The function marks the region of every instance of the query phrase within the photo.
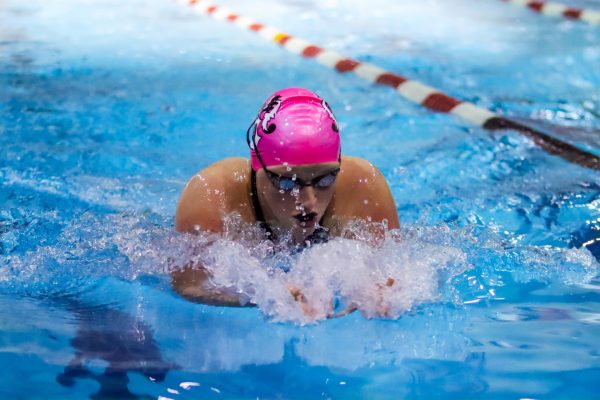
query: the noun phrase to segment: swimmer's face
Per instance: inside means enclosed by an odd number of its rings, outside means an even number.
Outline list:
[[[295,166],[279,166],[269,167],[270,174],[263,169],[257,171],[257,185],[261,202],[267,221],[271,224],[284,228],[291,229],[294,237],[299,240],[313,233],[317,224],[321,219],[331,200],[335,191],[336,179],[340,164],[336,162]]]

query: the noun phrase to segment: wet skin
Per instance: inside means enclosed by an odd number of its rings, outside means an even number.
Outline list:
[[[177,208],[175,226],[178,231],[195,233],[199,230],[217,233],[223,232],[223,217],[232,213],[238,213],[246,223],[256,223],[256,217],[252,203],[250,183],[250,167],[247,159],[240,158],[228,158],[215,163],[200,171],[190,179],[183,191]],[[359,158],[343,156],[341,161],[340,169],[330,198],[328,192],[315,188],[315,195],[320,207],[327,202],[323,216],[323,226],[329,229],[333,236],[339,235],[346,224],[357,219],[375,222],[387,221],[389,229],[399,229],[399,222],[395,204],[386,181],[379,171],[367,161]],[[261,169],[257,173],[257,186],[261,203],[265,217],[272,226],[284,228],[292,226],[289,215],[292,199],[289,194],[283,197],[268,179],[265,172]],[[305,181],[312,179],[312,175],[335,168],[338,163],[327,163],[302,166],[291,166],[289,172],[285,166],[269,168],[275,172],[290,176],[296,173],[299,178]],[[301,188],[299,195],[300,201],[308,202],[307,206],[311,206],[311,188]]]
[[[288,177],[295,177],[306,183],[319,176],[340,168],[334,184],[327,189],[308,185],[289,192],[280,193],[262,168],[255,174],[259,201],[266,221],[274,230],[291,231],[294,242],[300,242],[314,231],[319,220],[332,236],[341,236],[348,224],[356,220],[379,223],[385,222],[388,230],[400,228],[395,204],[385,179],[377,169],[367,161],[356,157],[342,156],[341,163],[326,163],[295,166],[276,166],[268,168],[273,172]],[[177,209],[175,224],[177,231],[195,233],[202,231],[220,233],[224,232],[224,217],[233,213],[239,214],[245,223],[257,223],[257,218],[253,206],[250,181],[250,166],[248,160],[241,158],[228,158],[211,165],[197,173],[184,188]],[[208,304],[239,305],[239,298],[203,286],[209,276],[202,267],[189,265],[172,273],[174,289],[189,300]],[[376,235],[384,235],[384,227]]]
[[[314,232],[318,223],[324,215],[327,208],[334,194],[336,185],[335,181],[330,187],[324,187],[313,185],[297,186],[291,190],[280,190],[262,169],[257,174],[257,188],[259,200],[267,223],[272,226],[290,230],[294,241],[299,242]],[[340,163],[324,163],[318,164],[291,167],[277,166],[269,168],[273,173],[302,182],[310,182],[317,178],[338,170]]]

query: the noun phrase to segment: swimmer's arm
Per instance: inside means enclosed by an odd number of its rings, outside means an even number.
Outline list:
[[[238,199],[248,192],[246,180],[233,179],[237,176],[241,176],[248,167],[247,161],[240,158],[232,158],[223,160],[208,167],[192,177],[182,192],[176,213],[175,222],[175,229],[180,232],[197,234],[201,231],[219,234],[224,231],[223,216],[238,211],[244,218],[244,210],[238,209],[231,205],[243,203]],[[208,271],[200,265],[193,265],[189,264],[183,268],[175,270],[171,273],[173,289],[180,295],[190,301],[205,304],[229,306],[242,306],[240,299],[235,294],[227,293],[220,289],[210,285]]]
[[[177,293],[187,300],[192,302],[211,305],[239,307],[242,306],[255,306],[251,303],[242,304],[238,296],[234,294],[227,293],[215,287],[210,287],[208,282],[209,274],[203,267],[188,265],[183,268],[171,272],[172,282],[172,286],[176,293]]]

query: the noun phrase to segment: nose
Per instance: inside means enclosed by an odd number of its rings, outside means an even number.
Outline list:
[[[314,187],[310,186],[304,186],[299,189],[297,200],[297,204],[303,207],[305,211],[313,211],[315,208],[318,200],[316,194]]]

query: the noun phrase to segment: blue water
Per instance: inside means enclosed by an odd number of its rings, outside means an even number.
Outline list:
[[[61,1],[55,2],[4,0],[0,2],[0,386],[0,397],[14,399],[138,398],[335,399],[447,398],[466,399],[590,399],[599,397],[600,349],[600,180],[598,174],[547,154],[514,132],[487,133],[446,114],[435,114],[409,103],[387,88],[375,87],[351,75],[341,75],[289,53],[251,33],[195,13],[176,2]],[[600,154],[600,28],[588,24],[550,18],[499,1],[433,0],[424,2],[344,1],[243,2],[223,1],[231,9],[348,56],[373,63],[531,125],[589,151]],[[402,223],[400,243],[390,240],[378,248],[339,239],[294,258],[266,259],[259,246],[233,235],[217,241],[208,255],[197,250],[206,238],[192,238],[173,232],[173,216],[180,191],[194,172],[226,156],[247,156],[244,132],[263,100],[276,89],[300,85],[317,91],[331,104],[342,127],[344,153],[371,159],[388,179]],[[191,259],[211,259],[221,281],[257,297],[259,308],[221,308],[188,303],[171,291],[168,271]],[[364,295],[364,309],[370,307],[369,290],[389,274],[399,279],[401,291],[386,293],[392,319],[356,312],[343,318],[307,320],[285,293],[287,279],[296,279],[317,301],[323,293]],[[290,264],[291,274],[270,274],[267,266],[280,262]],[[569,5],[600,9],[600,1],[569,1]]]

